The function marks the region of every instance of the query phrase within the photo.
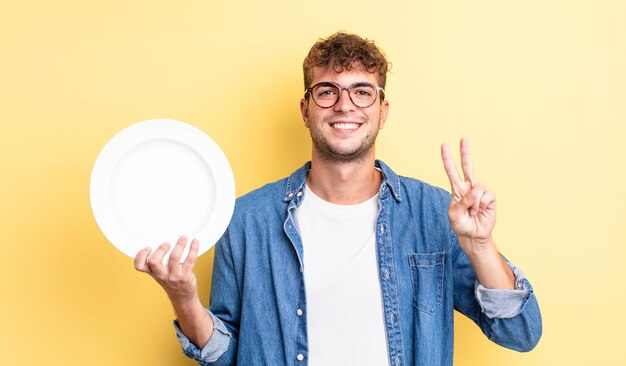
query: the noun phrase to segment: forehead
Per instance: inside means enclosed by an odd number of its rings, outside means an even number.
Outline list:
[[[337,72],[331,67],[321,68],[319,67],[313,68],[311,86],[321,82],[334,82],[340,85],[350,85],[356,82],[361,82],[366,81],[378,86],[378,73],[371,73],[361,66],[351,68],[351,70],[344,70],[341,72]]]

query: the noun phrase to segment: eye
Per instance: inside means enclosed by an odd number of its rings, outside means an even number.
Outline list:
[[[337,94],[337,90],[335,87],[331,86],[321,86],[317,88],[316,87],[315,92],[317,97],[320,98],[334,98]]]
[[[360,98],[371,98],[375,93],[375,89],[368,85],[358,85],[354,87],[353,88],[351,92],[353,96]]]
[[[371,90],[367,89],[362,89],[360,88],[354,91],[354,93],[358,95],[367,96],[371,96],[372,94]]]

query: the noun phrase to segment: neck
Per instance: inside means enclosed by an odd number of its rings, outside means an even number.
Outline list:
[[[382,173],[374,168],[375,159],[373,153],[368,157],[351,162],[330,162],[320,158],[314,152],[311,165],[311,169],[307,177],[307,185],[315,194],[326,201],[336,204],[341,204],[345,205],[361,203],[372,197],[377,193],[382,182]]]

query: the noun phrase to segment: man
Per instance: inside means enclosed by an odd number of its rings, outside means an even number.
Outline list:
[[[216,247],[210,311],[203,308],[197,296],[196,279],[192,271],[199,244],[194,238],[186,261],[178,263],[188,238],[182,236],[173,249],[168,265],[160,262],[171,246],[166,242],[151,255],[148,247],[137,254],[135,268],[151,275],[165,289],[177,313],[176,331],[185,353],[204,365],[452,365],[454,308],[476,322],[489,339],[508,348],[526,352],[536,346],[542,331],[540,312],[532,288],[521,272],[498,253],[491,234],[495,223],[496,197],[474,178],[467,139],[461,140],[462,179],[458,174],[447,145],[442,146],[442,157],[453,195],[414,179],[400,177],[381,161],[375,160],[375,140],[387,117],[390,104],[383,98],[388,62],[374,43],[353,35],[338,33],[315,44],[304,61],[305,95],[299,104],[304,124],[310,131],[313,144],[311,161],[283,180],[267,185],[238,199],[230,226]]]

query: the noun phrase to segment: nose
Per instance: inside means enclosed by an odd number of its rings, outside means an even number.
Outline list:
[[[350,97],[349,90],[346,88],[342,88],[339,93],[338,99],[337,102],[334,107],[334,110],[337,111],[347,112],[354,111],[356,108]]]

